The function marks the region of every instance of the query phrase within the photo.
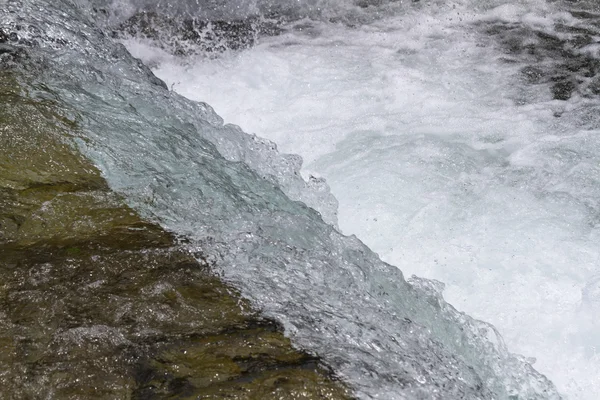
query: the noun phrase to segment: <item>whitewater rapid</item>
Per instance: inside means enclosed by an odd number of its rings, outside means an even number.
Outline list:
[[[488,2],[483,7],[467,2],[418,7],[359,26],[310,20],[291,23],[282,35],[262,38],[254,48],[213,57],[202,56],[175,57],[138,38],[124,41],[133,55],[142,58],[171,89],[191,99],[209,102],[223,118],[247,131],[274,141],[281,152],[301,154],[305,162],[302,174],[325,177],[339,203],[339,227],[344,234],[355,234],[387,262],[400,268],[405,274],[437,279],[447,284],[443,296],[457,308],[498,328],[511,351],[536,359],[535,368],[550,378],[568,399],[594,400],[600,398],[600,206],[600,119],[591,108],[598,101],[575,96],[567,101],[552,99],[547,85],[525,86],[521,72],[528,62],[507,54],[493,37],[482,32],[481,25],[503,22],[552,32],[557,22],[574,25],[579,21],[565,10],[544,1],[525,1],[508,4]]]

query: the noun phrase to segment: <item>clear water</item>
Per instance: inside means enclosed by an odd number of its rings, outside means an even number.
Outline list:
[[[255,48],[210,59],[202,55],[178,59],[141,40],[125,41],[132,53],[146,61],[171,88],[189,98],[209,102],[226,121],[274,141],[282,152],[300,154],[306,162],[302,174],[325,177],[339,203],[339,226],[344,234],[355,234],[386,261],[400,268],[404,274],[436,279],[446,283],[444,297],[457,308],[496,326],[512,351],[536,359],[535,368],[548,376],[569,399],[600,399],[600,245],[600,138],[597,100],[574,95],[569,101],[553,100],[548,85],[525,85],[520,70],[531,61],[509,54],[481,26],[502,21],[555,34],[556,23],[585,27],[587,22],[568,13],[570,6],[540,1],[470,3],[396,5],[393,13],[359,26],[306,20],[290,24],[285,35],[262,39]],[[382,14],[382,8],[361,11]]]
[[[296,344],[318,354],[346,379],[360,398],[559,399],[553,384],[531,367],[532,360],[511,354],[495,328],[457,311],[441,298],[441,282],[417,278],[405,282],[402,272],[446,280],[446,294],[457,307],[494,322],[508,339],[510,350],[539,358],[536,366],[572,398],[597,394],[594,311],[598,306],[595,212],[598,159],[595,131],[578,129],[569,116],[585,114],[573,101],[565,104],[526,98],[512,79],[519,65],[495,63],[498,54],[467,21],[504,17],[526,23],[544,23],[545,2],[500,7],[463,4],[422,6],[395,2],[363,8],[336,1],[302,6],[296,14],[317,19],[297,21],[287,34],[267,40],[250,50],[217,58],[176,59],[132,41],[127,45],[181,93],[213,104],[226,120],[276,140],[283,152],[297,151],[307,159],[306,173],[326,176],[339,202],[339,229],[356,234],[397,267],[384,263],[354,236],[343,236],[330,224],[335,222],[335,202],[321,180],[300,179],[300,158],[278,154],[275,145],[223,122],[208,104],[192,102],[162,87],[142,64],[102,33],[88,2],[71,3],[67,0],[10,0],[0,15],[0,28],[18,32],[31,56],[24,73],[55,92],[55,100],[69,105],[83,132],[74,140],[98,166],[112,187],[143,214],[188,239],[190,251],[201,251],[215,262],[221,273],[269,316],[280,320]],[[562,106],[565,118],[558,123],[552,117]]]

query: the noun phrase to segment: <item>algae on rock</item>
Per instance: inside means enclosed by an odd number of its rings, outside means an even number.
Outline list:
[[[313,357],[295,349],[276,323],[262,318],[233,290],[211,273],[210,266],[178,247],[174,237],[154,224],[144,221],[110,190],[98,171],[70,145],[68,140],[77,127],[51,95],[38,87],[34,96],[30,86],[19,82],[16,71],[0,69],[0,398],[111,399],[195,398],[200,399],[341,399],[350,397],[347,389]]]

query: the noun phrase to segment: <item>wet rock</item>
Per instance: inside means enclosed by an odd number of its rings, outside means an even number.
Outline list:
[[[600,25],[600,16],[594,14],[574,12],[574,17],[585,18],[585,22],[568,24],[557,23],[553,30],[548,30],[529,27],[513,23],[507,23],[499,21],[487,23],[481,23],[481,27],[486,34],[494,38],[509,56],[517,62],[524,62],[530,64],[519,71],[525,83],[531,85],[546,84],[549,88],[549,93],[553,99],[568,100],[576,93],[585,96],[594,96],[598,95],[592,88],[588,88],[587,82],[600,74],[600,60],[591,52],[581,51],[586,46],[599,43],[600,27],[589,22],[597,21]]]
[[[600,70],[600,61],[592,58],[580,57],[570,57],[563,63],[559,63],[559,68],[563,68],[569,72],[573,72],[581,76],[588,77],[595,76]]]
[[[385,4],[386,0],[360,0],[355,3],[358,7],[364,8],[382,6],[380,5]]]
[[[166,16],[151,12],[139,12],[115,29],[113,36],[118,37],[134,36],[154,40],[164,49],[178,55],[182,55],[194,53],[216,53],[228,50],[239,50],[251,47],[260,35],[276,35],[282,31],[275,22],[266,22],[251,18],[242,20],[224,21],[210,21],[190,18],[186,19]]]
[[[597,77],[591,81],[588,86],[588,88],[593,95],[597,95],[600,96],[600,77]]]
[[[586,46],[594,43],[594,40],[592,36],[585,34],[584,35],[580,35],[576,36],[572,39],[568,40],[568,42],[572,47],[577,48],[582,48]]]
[[[13,53],[17,50],[14,47],[3,43],[0,43],[0,55],[12,53]]]
[[[137,65],[140,70],[144,73],[150,83],[168,90],[168,87],[165,82],[156,76],[147,65],[145,65],[142,61],[138,59],[137,61]]]
[[[590,11],[590,6],[586,7],[585,6],[578,8],[574,8],[569,11],[573,17],[580,19],[590,19],[594,21],[600,18],[600,14],[599,13],[593,11],[598,11],[597,7],[591,7],[593,9]],[[595,8],[597,10],[593,10]]]
[[[22,48],[13,46],[7,43],[0,43],[0,69],[10,68],[11,67],[27,58],[27,52]]]
[[[256,398],[299,398],[291,392],[299,390],[298,383],[307,389],[301,398],[329,398],[336,393],[335,387],[325,381],[315,372],[316,362],[312,357],[290,350],[289,342],[281,340],[281,336],[262,328],[257,329],[233,332],[215,337],[205,337],[186,344],[182,347],[174,346],[165,351],[157,358],[147,361],[139,366],[138,374],[140,383],[134,397],[138,398],[148,396],[158,397],[173,394],[189,396],[193,393],[204,392],[199,398],[247,398],[244,393],[258,390],[264,392],[261,396],[255,393]],[[254,348],[247,348],[246,343],[254,343]],[[265,370],[269,366],[277,368]]]
[[[144,221],[109,189],[96,168],[79,155],[66,140],[77,131],[77,124],[63,115],[55,100],[27,98],[12,72],[0,70],[0,118],[4,127],[0,139],[0,349],[0,398],[104,399],[193,398],[272,399],[349,399],[347,389],[313,357],[295,349],[277,324],[261,317],[236,291],[219,280],[200,254],[192,254],[180,248],[176,239],[156,225]]]
[[[538,83],[542,81],[544,77],[544,73],[542,69],[532,66],[528,66],[521,69],[521,72],[525,78],[527,82],[531,84]]]
[[[561,81],[554,83],[551,88],[552,93],[554,99],[559,100],[566,100],[570,99],[573,93],[576,89],[576,85],[572,82],[568,80],[561,80]]]
[[[95,14],[99,14],[101,15],[108,16],[109,13],[108,12],[105,8],[99,8],[93,7],[92,10]]]

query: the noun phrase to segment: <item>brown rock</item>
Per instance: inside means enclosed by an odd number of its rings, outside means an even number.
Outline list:
[[[144,221],[110,190],[96,169],[67,142],[78,125],[62,115],[60,105],[52,101],[31,99],[23,85],[18,84],[13,72],[0,70],[0,269],[0,399],[42,398],[65,399],[199,398],[204,399],[343,399],[349,397],[348,390],[312,357],[295,349],[276,323],[261,318],[235,290],[222,283],[211,271],[210,265],[180,249],[173,237],[158,226]]]

